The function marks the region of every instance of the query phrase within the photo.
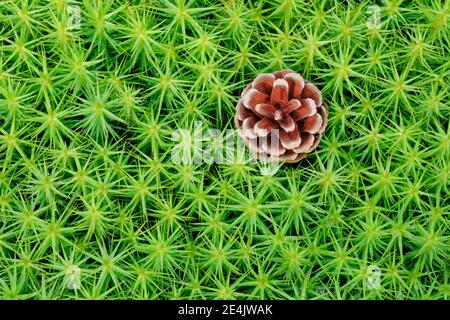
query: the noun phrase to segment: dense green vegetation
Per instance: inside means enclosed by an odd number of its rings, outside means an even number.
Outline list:
[[[204,299],[449,299],[450,292],[449,158],[450,4],[448,0],[390,1],[227,0],[129,0],[0,0],[0,297],[8,299],[82,299],[86,298],[165,299],[181,298]],[[261,175],[260,163],[242,162],[238,156],[223,164],[174,163],[170,155],[178,142],[171,137],[176,128],[194,131],[196,121],[205,128],[232,129],[236,103],[244,87],[259,73],[290,68],[318,85],[329,108],[329,122],[319,147],[298,164],[285,164],[273,175]],[[368,286],[371,265],[381,268],[381,283],[378,287]]]

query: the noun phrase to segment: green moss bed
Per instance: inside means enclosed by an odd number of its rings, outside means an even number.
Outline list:
[[[450,299],[449,158],[450,0],[390,1],[274,0],[146,0],[0,0],[0,297],[4,299]],[[173,161],[173,152],[181,144],[173,135],[181,130],[195,134],[198,122],[204,129],[231,130],[237,102],[243,89],[259,74],[289,68],[318,86],[329,109],[329,122],[318,148],[297,164],[283,164],[270,174],[262,174],[263,164],[233,155],[222,162]]]

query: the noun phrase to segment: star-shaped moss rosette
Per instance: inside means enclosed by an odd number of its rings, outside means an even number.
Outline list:
[[[293,163],[299,161],[316,148],[326,127],[328,109],[318,88],[308,81],[303,79],[300,75],[288,69],[271,73],[264,73],[259,75],[244,89],[238,102],[235,118],[235,122],[239,135],[243,138],[245,143],[258,159],[273,161],[283,161]]]

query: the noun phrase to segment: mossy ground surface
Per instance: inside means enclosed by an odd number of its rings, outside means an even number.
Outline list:
[[[390,1],[348,1],[264,0],[253,1],[171,0],[124,1],[108,0],[0,0],[0,298],[9,298],[212,299],[448,299],[450,295],[449,148],[450,4],[448,0]],[[199,120],[205,128],[232,129],[236,102],[243,88],[259,73],[275,71],[288,67],[318,85],[329,108],[330,121],[318,149],[296,165],[285,164],[272,176],[262,176],[257,163],[241,163],[237,158],[223,164],[177,164],[170,159],[176,143],[171,136],[176,128],[193,130]],[[381,270],[380,286],[370,282],[374,265]]]

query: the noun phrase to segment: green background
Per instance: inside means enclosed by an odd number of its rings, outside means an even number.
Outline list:
[[[332,1],[282,0],[237,1],[180,0],[130,1],[96,0],[78,1],[0,0],[0,298],[98,299],[261,299],[448,299],[450,294],[449,167],[449,35],[450,1]],[[291,68],[319,87],[329,107],[329,124],[317,149],[296,165],[285,164],[274,176],[262,176],[258,163],[240,163],[238,156],[225,164],[175,164],[170,158],[176,143],[171,136],[178,127],[194,131],[195,121],[201,121],[205,128],[232,129],[236,103],[244,87],[260,73],[283,69]],[[370,284],[372,265],[381,270],[380,285],[374,288]]]

